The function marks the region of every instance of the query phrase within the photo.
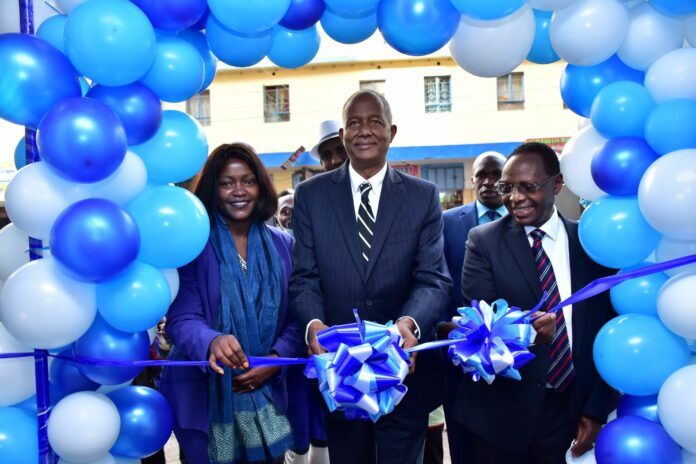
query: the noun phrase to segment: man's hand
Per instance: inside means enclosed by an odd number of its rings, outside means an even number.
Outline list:
[[[309,327],[307,335],[308,342],[310,354],[320,355],[328,351],[318,342],[316,334],[320,332],[329,328],[329,327],[320,321],[317,320],[312,322]]]
[[[550,343],[555,335],[556,331],[556,313],[548,313],[538,312],[533,315],[533,317],[541,316],[540,318],[535,320],[532,324],[532,326],[537,332],[534,344],[538,345],[543,344]]]
[[[396,322],[403,340],[402,349],[406,350],[407,349],[417,345],[419,343],[417,339],[413,334],[415,330],[415,324],[412,319],[405,317]],[[415,371],[416,359],[417,353],[410,353],[410,359],[409,374],[411,374]]]
[[[248,371],[238,376],[233,377],[233,391],[237,393],[248,393],[264,385],[280,368],[280,366],[266,366],[253,368]],[[277,354],[272,354],[267,357],[278,357]]]
[[[249,365],[245,354],[236,338],[231,335],[221,335],[214,338],[210,344],[209,349],[209,364],[210,368],[220,375],[224,374],[223,369],[216,363],[219,361],[225,366],[231,368],[247,368]]]
[[[580,420],[577,428],[575,442],[571,448],[571,452],[572,456],[577,458],[594,447],[594,444],[602,426],[600,422],[586,416],[582,416]]]
[[[448,339],[448,336],[450,332],[458,328],[457,324],[451,321],[447,322],[440,323],[437,327],[437,335],[439,340],[444,340]]]

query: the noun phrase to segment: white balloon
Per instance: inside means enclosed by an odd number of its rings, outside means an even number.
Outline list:
[[[20,24],[18,2],[13,1],[4,0],[0,2],[0,34],[18,32],[20,32]],[[43,0],[38,0],[33,2],[34,26],[34,31],[38,30],[39,26],[48,18],[59,13],[54,10]]]
[[[81,184],[81,188],[84,192],[84,197],[108,199],[119,205],[124,205],[144,190],[147,183],[147,174],[146,167],[142,159],[133,152],[128,151],[125,156],[123,161],[117,170],[109,177],[99,182],[88,184]]]
[[[684,273],[671,277],[660,289],[657,300],[657,308],[658,314],[665,326],[675,333],[685,338],[692,339],[696,338],[696,299],[693,298],[696,287],[696,272],[694,273]]]
[[[508,74],[523,62],[531,49],[534,40],[535,28],[534,14],[527,5],[509,16],[495,21],[478,21],[463,15],[457,30],[451,40],[449,48],[452,55],[457,64],[470,73],[482,77],[494,77]]]
[[[683,26],[686,39],[691,46],[696,46],[696,15],[683,19]]]
[[[96,285],[78,281],[67,276],[60,269],[54,258],[47,258],[33,261],[21,267],[6,281],[0,300],[0,317],[9,332],[22,343],[32,348],[51,349],[66,346],[78,339],[89,329],[96,315]]]
[[[529,0],[528,3],[531,8],[539,10],[554,11],[560,10],[565,8],[576,2],[578,0]]]
[[[115,457],[110,454],[108,454],[98,459],[89,461],[88,464],[117,464]],[[58,464],[80,464],[73,461],[69,461],[62,458],[58,460]]]
[[[69,205],[86,197],[85,193],[78,184],[69,182],[52,173],[45,162],[36,162],[21,168],[8,184],[5,194],[5,204],[7,215],[14,224],[30,236],[44,240],[48,240],[51,228],[56,219]]]
[[[662,15],[648,3],[641,3],[630,9],[630,22],[626,37],[618,52],[618,56],[624,63],[632,68],[645,71],[659,58],[665,54],[682,46],[684,37],[682,21],[679,19]]]
[[[657,247],[656,254],[657,262],[662,262],[689,255],[696,254],[696,241],[690,242],[679,241],[663,237]],[[696,264],[692,264],[664,271],[667,275],[672,276],[686,272],[696,272]]]
[[[180,284],[178,271],[175,267],[170,269],[160,269],[167,281],[169,285],[171,296],[171,302],[174,301],[178,293]]]
[[[34,395],[36,391],[35,386],[35,380],[34,357],[24,357],[22,358],[16,358],[0,359],[0,399],[0,407],[11,406],[26,400]],[[7,330],[2,322],[0,322],[0,354],[22,353],[34,351],[16,340]]]
[[[658,414],[661,424],[672,438],[680,445],[692,453],[696,452],[696,405],[696,396],[694,392],[696,388],[696,365],[689,365],[678,370],[668,377],[661,387],[658,396]]]
[[[660,233],[671,239],[685,241],[696,241],[696,149],[684,149],[665,154],[652,163],[645,172],[639,185],[638,198],[641,211],[649,224]]]
[[[48,425],[48,437],[52,448],[62,459],[79,464],[88,463],[104,457],[117,440],[120,429],[120,418],[118,410],[112,401],[107,397],[99,393],[83,391],[66,396],[53,409]]]
[[[0,255],[3,259],[0,259],[0,280],[7,280],[11,274],[22,266],[30,261],[29,246],[29,238],[27,234],[11,223],[0,229]],[[42,256],[50,256],[50,250],[41,250]]]
[[[88,0],[55,0],[58,6],[65,15],[69,14],[74,8]]]
[[[654,62],[647,72],[645,79],[645,86],[657,104],[663,103],[668,100],[677,98],[696,99],[696,65],[696,48],[681,48],[667,53]]]
[[[575,194],[587,200],[593,201],[607,194],[596,185],[591,174],[591,163],[594,156],[604,145],[607,140],[596,131],[593,126],[589,125],[581,130],[564,145],[560,159],[561,170],[565,184]]]
[[[581,0],[566,8],[554,13],[550,27],[550,39],[553,49],[559,56],[570,64],[585,66],[595,65],[606,60],[616,53],[625,38],[629,23],[629,12],[624,3],[619,0]]]

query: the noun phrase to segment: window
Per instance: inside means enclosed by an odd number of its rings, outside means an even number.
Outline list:
[[[210,91],[207,89],[186,101],[186,112],[197,120],[202,126],[209,126],[211,123],[210,100]]]
[[[360,82],[360,89],[368,89],[373,90],[383,95],[384,95],[386,80],[364,80]]]
[[[450,76],[435,76],[433,77],[425,77],[424,80],[425,106],[425,113],[444,112],[451,112]]]
[[[289,95],[289,85],[281,85],[279,86],[264,86],[264,118],[265,122],[282,122],[290,120]]]
[[[522,72],[515,72],[497,78],[497,100],[498,110],[520,110],[524,109],[524,76]]]

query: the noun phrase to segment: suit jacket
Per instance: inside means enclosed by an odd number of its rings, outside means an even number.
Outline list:
[[[451,319],[451,317],[457,315],[456,309],[462,305],[461,281],[461,277],[466,246],[466,239],[470,230],[478,225],[476,201],[448,210],[443,213],[444,228],[444,251],[447,264],[453,280],[453,285],[450,292],[450,303],[448,307],[447,320]]]
[[[168,311],[166,329],[174,344],[168,360],[207,360],[209,343],[220,334],[216,329],[220,300],[220,268],[218,258],[210,241],[194,261],[179,269],[180,291]],[[169,367],[165,368],[159,388],[168,400],[173,409],[175,420],[180,428],[208,432],[208,374],[213,371],[205,367]],[[279,313],[279,334],[272,348],[281,357],[297,356],[303,344],[297,325],[288,323],[287,311],[288,293],[288,279],[292,269],[291,258],[292,238],[287,234],[273,227],[268,227],[281,261],[284,281],[281,307]],[[284,411],[287,407],[285,376],[280,373],[269,380],[275,406]]]
[[[319,319],[329,326],[354,322],[353,309],[358,308],[362,319],[383,323],[405,316],[413,317],[421,329],[421,341],[434,336],[434,325],[442,316],[448,301],[451,282],[443,257],[442,219],[437,189],[434,184],[388,168],[382,188],[370,255],[369,265],[362,259],[347,162],[340,169],[311,178],[296,188],[293,221],[296,242],[293,251],[293,272],[290,282],[290,311],[302,329],[313,319]],[[399,406],[428,412],[442,402],[443,387],[440,354],[429,352],[419,354],[415,373],[405,381],[410,390]]]
[[[546,392],[546,380],[549,363],[549,345],[541,345],[530,348],[536,357],[521,369],[521,382],[498,376],[490,386],[483,381],[474,382],[469,378],[462,380],[457,400],[457,411],[468,428],[483,439],[514,452],[526,449],[537,424]],[[497,221],[474,228],[469,233],[462,277],[462,292],[464,301],[483,300],[491,302],[502,297],[511,305],[530,310],[541,300],[542,292],[530,246],[524,230],[510,215]],[[614,393],[600,377],[595,368],[592,351],[595,337],[600,328],[615,314],[609,302],[609,293],[605,293],[573,305],[572,320],[573,341],[572,350],[576,375],[573,383],[569,388],[569,415],[573,436],[580,416],[585,415],[604,422],[614,402]],[[580,245],[577,224],[560,216],[568,236],[572,291],[576,292],[593,280],[612,273],[589,258]]]

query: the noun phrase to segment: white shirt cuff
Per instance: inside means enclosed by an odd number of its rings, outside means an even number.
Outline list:
[[[421,333],[420,328],[418,324],[415,319],[409,316],[404,316],[397,319],[397,323],[401,320],[405,318],[407,318],[411,320],[414,324],[415,328],[413,334],[416,338],[416,339],[420,340]]]
[[[317,321],[319,322],[323,322],[319,319],[312,319],[307,325],[305,331],[305,336],[304,338],[306,345],[309,345],[308,338],[308,334],[309,328],[313,322]]]

